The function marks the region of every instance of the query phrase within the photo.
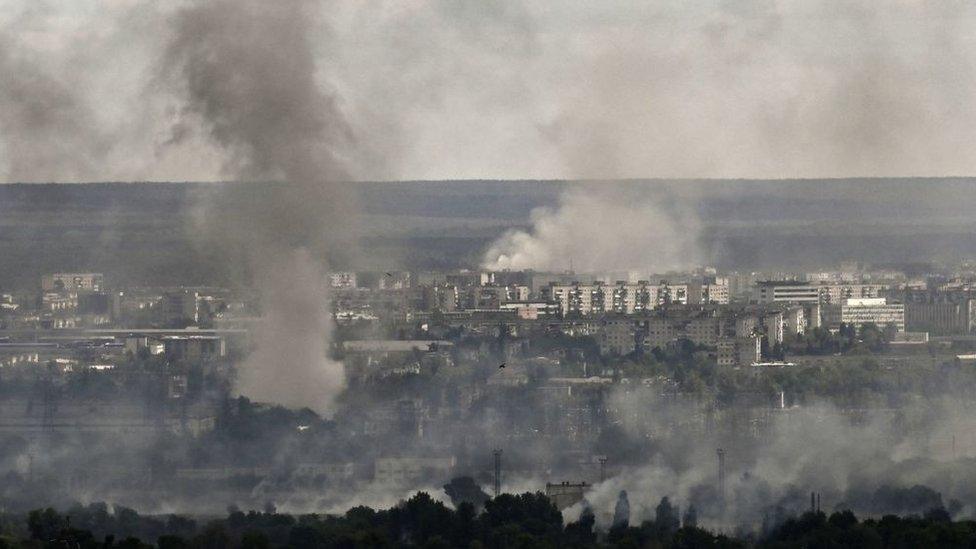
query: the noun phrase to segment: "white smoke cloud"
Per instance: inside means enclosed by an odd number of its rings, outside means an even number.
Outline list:
[[[694,422],[692,410],[664,403],[661,397],[640,392],[614,395],[613,406],[626,417],[639,416],[656,427],[668,442],[668,448],[639,465],[622,469],[585,495],[603,526],[609,527],[610,513],[620,490],[627,490],[631,504],[631,524],[653,518],[656,505],[665,496],[683,509],[694,503],[705,527],[727,531],[735,527],[758,528],[765,512],[780,503],[789,514],[807,510],[811,490],[822,493],[822,509],[829,513],[836,508],[853,510],[863,517],[873,512],[851,496],[860,492],[872,494],[881,486],[905,488],[920,484],[941,493],[946,505],[952,498],[969,504],[973,495],[968,483],[959,481],[958,475],[966,475],[976,451],[971,434],[975,420],[965,399],[939,398],[902,408],[895,417],[890,410],[867,411],[861,421],[854,424],[846,410],[821,402],[807,407],[770,412],[758,429],[769,429],[763,437],[731,430],[710,435],[688,432],[666,435],[676,419]],[[720,504],[716,448],[724,447],[726,454],[725,504]],[[899,502],[873,498],[870,503],[891,513]],[[579,504],[564,511],[565,520],[576,520],[583,508]],[[642,429],[624,420],[624,425],[638,437]],[[968,517],[973,511],[968,507],[962,513]]]
[[[697,216],[687,204],[675,200],[662,191],[660,195],[626,191],[607,184],[573,188],[562,195],[557,209],[542,208],[531,212],[531,229],[510,231],[494,242],[484,254],[483,267],[492,270],[519,270],[562,271],[570,268],[582,272],[635,271],[658,273],[694,265],[701,258],[698,247],[699,223]]]

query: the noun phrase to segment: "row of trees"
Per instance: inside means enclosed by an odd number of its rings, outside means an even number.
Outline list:
[[[787,519],[758,537],[748,534],[738,537],[718,535],[696,526],[692,517],[679,522],[676,509],[665,498],[657,508],[655,518],[632,526],[622,517],[619,502],[613,525],[607,532],[597,532],[593,513],[585,509],[578,520],[564,525],[562,515],[542,493],[506,494],[485,501],[482,509],[469,502],[462,502],[453,510],[422,492],[388,510],[375,510],[363,506],[351,508],[343,515],[279,515],[273,508],[260,512],[231,511],[227,517],[200,526],[190,519],[145,517],[124,508],[111,513],[103,506],[91,506],[63,515],[50,508],[30,512],[23,530],[0,532],[0,549],[23,547],[129,548],[196,549],[242,548],[403,547],[444,548],[456,547],[537,548],[658,547],[680,549],[753,547],[775,549],[818,547],[883,548],[973,547],[976,543],[976,521],[953,522],[945,509],[934,509],[921,516],[898,517],[892,515],[861,521],[849,510],[828,515],[818,511]]]
[[[887,349],[888,344],[893,340],[897,332],[897,328],[890,324],[882,328],[874,323],[864,323],[858,331],[854,325],[842,323],[836,333],[822,327],[812,328],[803,334],[786,334],[783,345],[773,345],[769,352],[772,357],[782,359],[786,353],[813,355],[848,354],[867,354],[881,352]]]

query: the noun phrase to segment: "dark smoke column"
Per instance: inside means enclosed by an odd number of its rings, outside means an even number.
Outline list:
[[[241,368],[238,386],[242,395],[291,406],[307,406],[327,414],[344,383],[341,366],[326,360],[331,325],[324,273],[327,262],[348,247],[352,237],[352,199],[341,183],[350,179],[337,158],[341,147],[349,144],[350,132],[332,97],[325,95],[316,82],[316,65],[310,40],[315,3],[298,0],[221,0],[197,2],[177,11],[171,21],[171,36],[163,64],[163,78],[177,86],[183,101],[183,122],[174,139],[183,134],[186,124],[197,125],[228,152],[224,169],[230,177],[243,180],[276,182],[272,201],[235,210],[216,208],[207,214],[206,235],[231,244],[247,246],[256,284],[261,291],[265,318],[255,337],[256,349]]]

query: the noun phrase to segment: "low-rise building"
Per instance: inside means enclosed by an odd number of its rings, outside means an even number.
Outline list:
[[[442,483],[448,481],[456,463],[455,457],[413,457],[379,458],[374,461],[374,481],[382,484],[401,485],[425,481],[432,481]]]
[[[222,336],[202,335],[192,335],[190,336],[165,336],[161,338],[166,356],[178,360],[182,360],[193,363],[205,360],[217,359],[226,356],[226,344]]]
[[[553,504],[557,509],[562,510],[582,501],[589,486],[586,482],[577,483],[564,482],[556,484],[546,483],[546,496]]]

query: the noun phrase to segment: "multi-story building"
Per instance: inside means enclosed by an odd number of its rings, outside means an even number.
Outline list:
[[[701,300],[702,303],[718,304],[730,304],[730,284],[728,278],[721,277],[713,278],[702,285]]]
[[[804,334],[806,327],[806,316],[804,307],[798,306],[793,306],[785,309],[782,314],[783,314],[784,331],[793,335]]]
[[[944,291],[910,290],[904,292],[906,330],[914,332],[928,332],[933,335],[950,335],[967,334],[976,330],[976,300],[969,291]]]
[[[657,306],[663,306],[673,304],[680,304],[682,305],[689,304],[689,284],[673,284],[663,281],[657,287]]]
[[[761,361],[761,342],[760,337],[756,336],[744,337],[724,338],[719,341],[717,347],[717,361],[719,366],[725,366],[736,367],[747,366]]]
[[[601,355],[626,355],[635,351],[637,342],[635,330],[635,322],[633,318],[621,317],[613,317],[604,319],[601,326],[598,340],[600,348]]]
[[[715,310],[698,310],[690,314],[673,311],[669,314],[659,314],[638,320],[637,325],[644,350],[649,351],[657,347],[662,349],[672,342],[681,339],[689,340],[697,345],[713,347],[718,343],[720,339],[731,335],[730,325],[727,318],[720,316]]]
[[[445,278],[445,282],[460,288],[466,288],[472,286],[484,286],[493,283],[493,273],[476,271],[461,270],[457,272],[448,273]]]
[[[457,309],[460,298],[459,290],[456,286],[445,284],[438,285],[424,286],[421,289],[421,309],[425,311],[431,311],[438,310],[442,312],[453,311]]]
[[[757,283],[758,289],[758,301],[763,304],[780,303],[814,303],[820,301],[820,292],[818,287],[805,282],[793,281],[763,281]]]
[[[343,271],[339,272],[333,272],[329,273],[330,288],[335,288],[352,289],[357,287],[357,276],[356,272]]]
[[[745,313],[743,314],[735,314],[730,317],[732,328],[732,333],[736,338],[749,337],[757,333],[760,324],[759,319],[755,314]]]
[[[723,333],[724,324],[722,319],[714,314],[701,314],[686,321],[680,329],[678,336],[687,339],[698,345],[715,346]]]
[[[603,297],[602,289],[600,285],[574,283],[570,284],[553,284],[543,289],[542,294],[543,300],[557,302],[561,305],[562,315],[584,315],[597,314],[605,312],[604,305],[606,301]],[[596,307],[594,307],[594,298],[597,294]]]
[[[665,348],[669,343],[677,338],[677,330],[673,321],[663,316],[656,316],[641,321],[640,324],[642,330],[643,346],[647,352],[656,348]]]
[[[392,271],[390,272],[377,273],[377,279],[376,287],[381,290],[403,290],[411,287],[411,274],[407,271]]]
[[[839,327],[841,323],[851,325],[860,330],[865,324],[872,323],[883,329],[889,325],[894,325],[898,332],[905,332],[905,305],[900,303],[888,303],[886,298],[852,298],[843,300],[840,304],[824,306],[824,319],[828,326],[833,329]]]
[[[820,301],[825,304],[835,304],[839,303],[844,299],[873,298],[881,297],[883,292],[887,290],[889,286],[884,284],[842,283],[823,283],[818,286],[820,293]]]
[[[103,275],[100,273],[52,273],[54,274],[42,275],[41,282],[42,291],[46,292],[83,291],[99,291],[104,287]]]
[[[199,295],[197,292],[188,290],[179,290],[181,291],[168,292],[163,295],[161,306],[162,321],[169,326],[176,326],[186,324],[196,324],[199,320]]]
[[[78,294],[73,292],[65,292],[45,292],[42,296],[42,309],[46,312],[53,312],[72,311],[78,309]]]
[[[498,308],[502,305],[510,302],[525,301],[529,300],[529,289],[527,286],[509,285],[511,286],[480,286],[467,288],[462,299],[463,308]]]
[[[804,303],[802,306],[807,330],[808,329],[815,329],[821,327],[822,316],[821,305],[818,301],[817,303]]]
[[[768,311],[763,316],[763,329],[767,342],[770,346],[783,342],[784,334],[784,314],[780,311]]]
[[[629,283],[619,281],[614,284],[595,282],[591,284],[583,284],[576,282],[569,284],[553,283],[542,289],[541,296],[543,300],[560,303],[564,315],[585,315],[609,313],[630,314],[653,310],[661,306],[728,302],[727,284],[694,285],[685,283],[673,284],[666,282],[654,284],[644,281]]]

